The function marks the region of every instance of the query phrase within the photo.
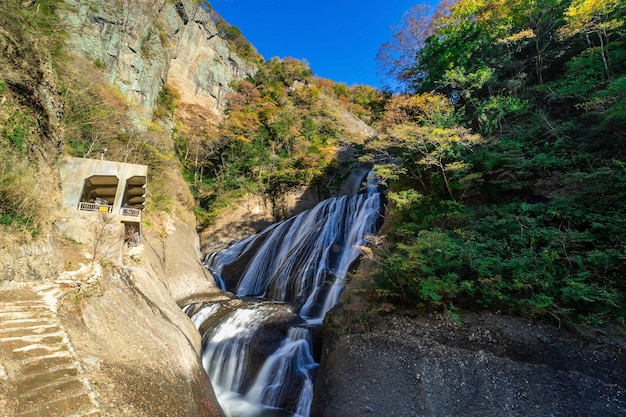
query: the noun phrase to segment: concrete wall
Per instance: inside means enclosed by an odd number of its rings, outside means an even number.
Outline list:
[[[118,214],[121,208],[124,190],[128,179],[135,176],[143,176],[147,178],[147,173],[148,167],[144,165],[132,164],[83,158],[68,157],[63,160],[60,165],[60,173],[62,185],[62,204],[65,209],[72,209],[76,210],[81,197],[82,192],[85,179],[95,175],[112,175],[117,177],[119,181],[115,201],[113,205],[113,214]]]
[[[61,214],[56,226],[64,236],[86,245],[86,249],[92,257],[109,260],[121,264],[123,255],[124,239],[124,221],[141,223],[141,217],[119,215],[127,180],[132,177],[139,176],[147,177],[147,166],[101,160],[67,157],[60,163],[60,172],[62,192],[62,201]],[[116,176],[119,181],[113,208],[112,214],[84,211],[79,211],[77,208],[80,201],[85,179],[95,175],[109,175]]]

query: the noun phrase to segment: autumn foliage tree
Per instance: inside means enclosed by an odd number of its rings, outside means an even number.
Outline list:
[[[336,164],[336,153],[340,127],[325,107],[325,101],[319,99],[321,92],[307,63],[291,58],[274,58],[263,63],[252,79],[240,81],[233,84],[234,91],[227,96],[228,106],[225,119],[212,130],[203,128],[193,130],[201,133],[199,162],[204,161],[202,180],[195,189],[196,195],[208,213],[228,200],[234,201],[237,197],[247,193],[259,195],[271,201],[275,209],[287,191],[301,187],[320,184],[325,172]],[[192,140],[186,146],[185,154],[196,155],[198,147]],[[197,170],[196,160],[185,156],[189,167]],[[279,219],[283,214],[278,210],[275,214]]]

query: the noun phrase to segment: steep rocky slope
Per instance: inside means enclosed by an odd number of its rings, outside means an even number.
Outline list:
[[[221,114],[226,95],[230,90],[229,84],[232,80],[244,78],[255,71],[255,67],[247,63],[229,48],[228,43],[218,35],[218,30],[208,13],[198,6],[196,1],[182,0],[177,2],[129,1],[118,2],[106,1],[96,3],[85,0],[67,0],[69,8],[63,12],[62,20],[70,27],[69,42],[75,52],[87,56],[102,68],[109,82],[119,88],[122,94],[138,105],[136,117],[138,122],[151,119],[160,92],[166,83],[180,92],[180,103],[200,106],[209,113]]]

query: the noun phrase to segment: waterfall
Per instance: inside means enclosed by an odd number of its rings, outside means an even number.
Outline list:
[[[295,302],[306,307],[303,314],[308,316],[316,303],[332,307],[338,298],[338,293],[344,282],[339,282],[329,301],[317,299],[319,292],[327,281],[336,278],[343,281],[350,265],[360,254],[359,247],[364,245],[366,236],[375,233],[380,207],[380,193],[371,193],[330,199],[322,202],[312,209],[261,232],[242,240],[225,250],[207,258],[206,266],[219,278],[226,289],[241,297],[257,296],[281,302]],[[239,280],[231,288],[224,283],[225,268],[248,252],[252,248],[256,249]],[[313,318],[321,318],[325,312],[323,307]]]
[[[209,329],[203,336],[203,362],[224,411],[229,417],[278,416],[308,417],[313,395],[313,381],[317,366],[311,346],[311,329],[319,327],[325,315],[338,301],[351,265],[360,255],[368,235],[376,233],[381,207],[381,196],[374,181],[368,178],[365,193],[325,200],[312,209],[262,230],[256,234],[236,242],[225,250],[208,256],[204,263],[212,272],[222,289],[233,293],[242,299],[240,307],[225,311],[211,303],[193,311],[192,320],[198,329],[209,319]],[[269,327],[274,330],[274,337],[263,336]],[[276,314],[280,314],[285,326],[277,324]],[[273,341],[280,332],[282,338],[279,343]],[[263,301],[243,301],[252,297]],[[294,318],[285,312],[292,308]],[[262,344],[270,340],[270,345]]]
[[[257,322],[266,317],[266,310],[260,309],[237,309],[224,321],[214,329],[212,336],[203,351],[203,366],[209,373],[209,377],[214,385],[222,390],[236,392],[242,388],[244,381],[249,342],[255,331]],[[221,366],[211,366],[215,363]],[[206,313],[202,310],[201,314]]]
[[[316,300],[316,294],[322,287],[318,286],[308,299],[301,311],[301,315],[320,322],[324,316],[338,301],[344,286],[349,267],[358,257],[361,253],[361,249],[366,243],[366,237],[376,232],[380,206],[380,195],[376,193],[345,197],[352,203],[350,213],[343,219],[344,233],[332,272],[335,278],[323,302],[322,307],[316,315],[312,314],[312,309]]]
[[[309,330],[302,328],[291,328],[287,337],[283,342],[280,348],[266,360],[250,390],[246,395],[246,399],[252,402],[270,405],[279,405],[286,391],[297,385],[301,386],[296,408],[309,410],[312,397],[312,382],[311,371],[319,365],[314,361],[311,350],[311,344]],[[308,410],[305,414],[300,415],[308,415]]]
[[[253,235],[239,241],[238,244],[231,246],[225,250],[207,255],[204,264],[207,265],[214,265],[211,271],[217,283],[222,291],[226,291],[226,286],[221,277],[223,266],[229,264],[249,248],[250,244],[254,241],[255,235]]]

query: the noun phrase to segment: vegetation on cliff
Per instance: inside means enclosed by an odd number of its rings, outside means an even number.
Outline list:
[[[401,169],[380,168],[381,175],[396,178],[390,198],[394,203],[390,250],[382,256],[376,279],[380,295],[405,305],[494,310],[515,314],[594,324],[626,318],[626,210],[623,203],[626,197],[626,27],[624,23],[625,4],[619,1],[563,0],[518,1],[514,0],[444,1],[433,14],[423,7],[412,8],[392,41],[381,48],[380,61],[404,88],[404,93],[390,99],[380,126],[381,136],[369,144],[374,153],[386,152],[401,161]]]
[[[220,16],[219,12],[212,7],[211,3],[205,0],[203,0],[198,2],[203,9],[210,13],[211,17],[217,28],[220,36],[224,39],[228,41],[233,50],[241,57],[250,62],[257,64],[261,62],[262,58],[255,48],[243,35],[240,29],[236,26],[232,25]]]
[[[229,95],[226,117],[221,123],[206,124],[204,115],[195,118],[195,122],[189,119],[177,130],[176,148],[186,168],[195,195],[201,202],[200,218],[207,222],[219,212],[219,208],[233,203],[237,197],[247,193],[263,196],[273,203],[288,191],[301,187],[315,187],[322,191],[329,176],[338,163],[337,154],[339,147],[352,139],[345,135],[345,127],[338,112],[345,107],[366,119],[373,119],[375,111],[374,104],[383,99],[384,94],[366,86],[350,87],[314,77],[307,63],[291,58],[273,58],[260,64],[259,69],[253,78],[233,83],[234,92]],[[276,212],[280,205],[272,204]],[[280,219],[281,213],[275,212],[276,217]]]
[[[58,209],[57,158],[67,155],[135,163],[149,164],[151,187],[149,207],[151,211],[172,210],[175,198],[168,172],[180,170],[180,164],[172,148],[170,136],[160,123],[145,121],[145,126],[138,126],[131,116],[136,105],[106,80],[101,62],[76,55],[68,56],[66,24],[59,16],[70,7],[61,0],[42,0],[24,3],[14,0],[6,0],[0,6],[0,160],[0,225],[3,232],[29,238],[50,227]],[[167,103],[161,102],[155,117],[168,113]]]
[[[9,0],[0,3],[0,227],[25,236],[35,236],[50,220],[47,200],[51,194],[47,188],[49,179],[45,158],[54,159],[54,147],[52,139],[47,143],[42,138],[54,134],[39,98],[43,95],[41,85],[46,76],[47,57],[61,55],[61,38],[57,32],[59,28],[55,14],[58,1],[44,1],[27,4]]]

